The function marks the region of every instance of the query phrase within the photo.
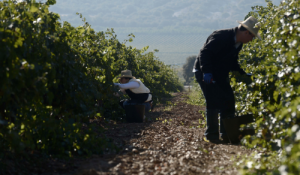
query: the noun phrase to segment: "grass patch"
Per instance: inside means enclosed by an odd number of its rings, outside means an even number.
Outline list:
[[[189,104],[193,105],[197,105],[202,106],[206,105],[205,99],[202,91],[198,83],[194,81],[193,80],[191,86],[193,87],[190,90],[189,95],[188,93],[188,98],[186,102]]]
[[[170,111],[176,106],[178,102],[176,103],[177,102],[173,103],[171,101],[167,101],[166,104],[166,106],[164,110],[162,111]]]

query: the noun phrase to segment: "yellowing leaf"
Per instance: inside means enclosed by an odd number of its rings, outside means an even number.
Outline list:
[[[37,12],[39,9],[37,7],[33,6],[31,6],[30,11],[33,12]]]

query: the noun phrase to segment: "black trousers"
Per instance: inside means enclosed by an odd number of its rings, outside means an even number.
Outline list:
[[[196,72],[195,71],[195,75],[196,79],[200,86],[204,95],[206,102],[206,111],[207,129],[205,133],[205,136],[209,139],[219,139],[219,124],[218,115],[220,112],[220,118],[221,120],[220,125],[220,129],[221,137],[223,138],[227,137],[225,129],[223,123],[221,119],[234,117],[235,113],[235,103],[234,94],[232,89],[228,78],[223,80],[224,81],[218,81],[214,83],[206,84],[203,80],[203,73],[200,71]]]

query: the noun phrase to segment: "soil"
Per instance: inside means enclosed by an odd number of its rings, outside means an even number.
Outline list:
[[[234,166],[236,156],[241,155],[249,154],[251,151],[240,145],[224,144],[216,144],[207,142],[202,139],[206,128],[199,127],[199,118],[201,122],[204,118],[198,111],[206,108],[188,104],[185,102],[187,99],[187,95],[185,91],[184,93],[175,93],[170,100],[172,105],[157,105],[154,110],[146,115],[148,122],[142,123],[131,123],[117,124],[105,133],[118,145],[123,148],[118,154],[107,154],[103,156],[97,156],[78,162],[80,166],[76,170],[78,175],[119,174],[173,174],[229,174],[233,175],[238,173]]]
[[[186,103],[187,97],[187,92],[182,92],[178,93],[174,93],[172,98],[168,99],[169,103],[157,105],[152,112],[146,114],[146,122],[142,123],[114,123],[108,124],[105,134],[119,149],[118,153],[108,148],[104,155],[93,155],[88,158],[75,158],[70,161],[57,160],[53,160],[44,167],[37,167],[31,171],[35,174],[64,174],[87,175],[134,174],[142,175],[161,174],[181,175],[182,174],[229,174],[231,175],[238,174],[238,170],[234,166],[239,155],[251,154],[251,150],[247,149],[241,145],[225,144],[214,144],[203,140],[205,130],[203,117],[198,111],[206,109],[204,107],[191,105]],[[100,126],[104,123],[99,121]]]

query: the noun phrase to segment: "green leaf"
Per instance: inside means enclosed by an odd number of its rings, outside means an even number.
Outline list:
[[[39,9],[39,8],[33,5],[30,7],[30,12],[34,12],[33,13],[38,11]]]

